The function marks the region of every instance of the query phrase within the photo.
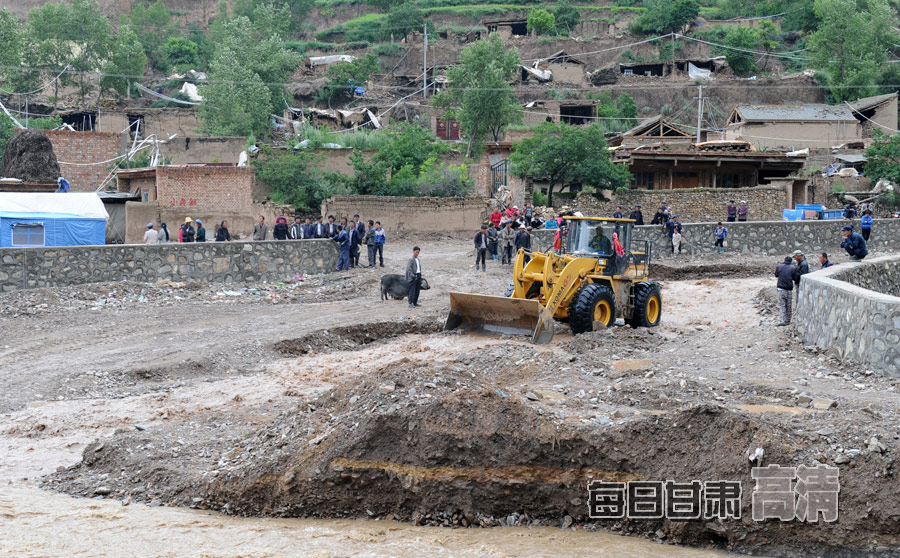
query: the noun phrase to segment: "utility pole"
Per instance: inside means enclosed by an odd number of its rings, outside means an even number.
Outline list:
[[[427,26],[426,22],[423,26],[423,36],[424,40],[423,57],[423,99],[427,99],[427,57],[428,43]]]
[[[698,144],[701,140],[701,129],[703,109],[703,97],[702,92],[703,86],[700,84],[699,89],[698,106],[697,129],[696,140]]]
[[[675,37],[675,33],[672,33],[670,42],[672,55],[672,67],[671,71],[672,75],[672,82],[675,83],[676,79],[676,73],[675,50],[674,43]]]

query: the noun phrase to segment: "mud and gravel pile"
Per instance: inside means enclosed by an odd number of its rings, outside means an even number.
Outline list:
[[[651,330],[616,329],[563,341],[558,350],[525,355],[519,342],[500,342],[478,353],[462,354],[452,362],[430,364],[406,358],[343,384],[315,399],[301,400],[267,421],[209,413],[209,420],[127,431],[86,448],[82,464],[53,475],[46,485],[69,493],[211,509],[245,515],[349,517],[390,517],[431,525],[472,526],[586,524],[688,544],[790,555],[798,548],[831,554],[837,547],[869,548],[872,543],[897,544],[895,495],[891,454],[865,448],[849,453],[841,472],[841,520],[838,524],[757,523],[750,520],[751,466],[748,456],[758,447],[765,449],[765,463],[792,465],[833,462],[842,437],[852,437],[837,425],[827,427],[812,413],[799,413],[788,421],[727,407],[737,395],[726,389],[721,404],[697,403],[674,397],[665,385],[648,385],[645,380],[659,365],[648,360],[611,361],[609,366],[585,369],[586,357],[622,352],[625,339],[646,344],[648,353],[658,350],[663,338]],[[677,522],[657,520],[589,522],[586,485],[591,480],[740,480],[743,487],[742,520]],[[709,390],[700,383],[683,381],[672,386],[682,398]],[[573,380],[541,390],[542,378],[562,369]],[[791,394],[766,387],[750,401],[764,402]],[[291,350],[328,351],[308,335]],[[412,322],[405,330],[433,327]]]

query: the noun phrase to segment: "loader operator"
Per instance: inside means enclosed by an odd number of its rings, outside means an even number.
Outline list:
[[[598,225],[595,230],[596,234],[594,238],[591,240],[590,245],[591,250],[604,255],[611,255],[612,251],[611,242],[609,238],[605,236],[602,227]]]

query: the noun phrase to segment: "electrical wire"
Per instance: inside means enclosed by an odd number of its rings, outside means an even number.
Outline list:
[[[20,93],[10,92],[0,88],[0,92],[4,93],[8,95],[19,96],[27,96],[41,91],[45,89],[51,85],[55,82],[72,66],[66,65],[60,73],[44,85],[37,89],[27,92]],[[33,68],[21,68],[27,70],[36,70]]]

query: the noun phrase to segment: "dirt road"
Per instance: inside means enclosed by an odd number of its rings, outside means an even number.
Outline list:
[[[858,552],[897,549],[898,491],[891,479],[898,435],[896,382],[802,346],[790,328],[777,328],[761,290],[773,286],[765,262],[732,257],[713,270],[682,261],[663,283],[663,325],[650,331],[618,327],[573,338],[561,323],[553,345],[536,347],[519,340],[440,332],[451,289],[500,295],[509,281],[509,273],[493,263],[487,273],[475,272],[467,239],[435,239],[422,243],[424,272],[433,288],[422,295],[423,308],[409,309],[404,301],[379,301],[377,282],[382,272],[402,273],[411,242],[390,246],[388,267],[225,292],[222,287],[110,285],[0,296],[0,326],[22,334],[7,337],[0,353],[0,410],[0,479],[37,479],[84,460],[43,480],[44,486],[79,495],[222,510],[230,513],[346,517],[376,515],[439,525],[572,525],[643,534],[660,541],[785,554]],[[744,491],[742,520],[721,522],[620,521],[594,524],[586,516],[586,480],[595,473],[649,479],[740,479]],[[750,521],[749,453],[762,446],[766,463],[841,466],[841,521],[832,525]],[[821,411],[811,406],[815,399],[835,400],[836,406]]]

